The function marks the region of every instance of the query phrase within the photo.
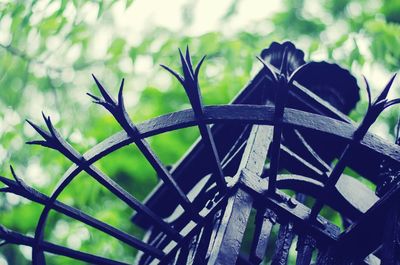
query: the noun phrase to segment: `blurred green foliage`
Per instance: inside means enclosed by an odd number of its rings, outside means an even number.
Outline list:
[[[308,59],[335,61],[348,68],[359,78],[368,70],[380,69],[381,76],[372,82],[379,90],[384,84],[381,77],[398,70],[400,59],[400,3],[396,0],[360,0],[356,1],[338,0],[309,1],[285,0],[278,11],[233,32],[225,30],[236,18],[242,7],[253,2],[233,0],[224,12],[217,29],[201,34],[188,34],[186,29],[197,19],[208,19],[195,17],[196,3],[188,0],[182,9],[183,28],[174,30],[159,26],[146,29],[137,43],[129,41],[113,27],[120,18],[112,12],[116,5],[123,6],[122,11],[135,8],[136,1],[31,0],[0,1],[0,175],[10,177],[9,165],[13,164],[18,174],[28,183],[46,194],[50,193],[70,163],[56,152],[33,146],[27,146],[23,143],[36,137],[24,120],[28,118],[39,122],[41,109],[51,116],[65,138],[82,153],[120,129],[108,113],[91,104],[86,92],[97,93],[89,73],[95,73],[112,92],[116,93],[121,78],[126,77],[126,102],[133,121],[139,122],[166,113],[186,108],[190,106],[180,85],[157,66],[161,63],[174,67],[178,66],[177,48],[189,45],[196,61],[205,52],[208,56],[201,73],[200,83],[206,104],[228,103],[251,77],[258,65],[254,57],[273,41],[292,40],[304,51]],[[133,226],[129,220],[132,212],[88,176],[82,173],[62,194],[61,200],[121,229],[140,236],[143,232]],[[48,240],[85,251],[128,262],[134,261],[135,251],[104,234],[58,214],[51,214],[45,235]],[[143,199],[157,182],[154,172],[135,147],[129,146],[114,153],[95,164],[138,198]],[[31,235],[34,231],[42,207],[11,195],[0,194],[0,222],[9,228]],[[191,128],[154,137],[148,141],[166,164],[174,164],[199,135],[196,129]],[[29,264],[30,249],[8,245],[0,248],[0,264]],[[398,113],[392,110],[379,119],[377,130],[389,138]],[[366,109],[365,94],[363,99],[350,116],[358,122]],[[76,261],[48,255],[48,264],[80,264]],[[324,214],[340,224],[337,214],[327,209]],[[259,8],[268,10],[268,3],[259,1]]]

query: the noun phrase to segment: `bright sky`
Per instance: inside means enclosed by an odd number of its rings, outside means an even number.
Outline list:
[[[185,33],[189,35],[199,35],[211,31],[221,31],[220,25],[221,19],[230,7],[232,0],[208,0],[196,1],[178,0],[170,1],[148,0],[136,0],[128,10],[124,11],[124,7],[123,3],[115,5],[113,12],[118,18],[117,26],[125,29],[130,36],[137,34],[148,28],[161,25],[172,30],[178,30],[183,28],[182,13],[183,6],[194,3],[191,7],[194,15],[194,21],[192,26]],[[282,6],[282,1],[278,0],[247,0],[245,1],[239,1],[238,12],[230,23],[227,29],[233,31],[242,30],[250,23],[269,16],[280,9]]]

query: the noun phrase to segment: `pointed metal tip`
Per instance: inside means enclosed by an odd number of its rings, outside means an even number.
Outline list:
[[[197,81],[200,69],[207,56],[208,55],[204,55],[198,63],[195,69],[194,78],[195,76],[196,81]]]
[[[370,87],[366,77],[364,76],[366,75],[362,75],[364,81],[366,86],[366,89],[368,97],[368,106],[370,107],[372,103],[372,99]]]
[[[19,183],[21,182],[21,180],[17,175],[14,170],[13,166],[10,164],[10,167],[9,165],[11,173],[14,179]]]
[[[120,86],[120,90],[123,90],[124,86],[125,78],[122,78]]]
[[[11,163],[9,167],[11,172],[13,175],[15,174],[13,166],[12,167]]]
[[[26,120],[31,127],[39,134],[40,134],[45,140],[47,136],[48,138],[48,133],[40,127],[34,123],[27,119]]]
[[[165,65],[161,64],[160,65],[161,67],[166,70],[171,74],[183,85],[184,83],[184,78],[176,72],[169,67]]]
[[[124,84],[124,80],[125,80],[123,77],[122,79],[119,90],[118,95],[118,103],[123,110],[124,108],[123,94]]]
[[[397,73],[395,73],[390,79],[382,91],[377,98],[376,102],[377,101],[381,100],[387,97],[391,87],[396,77]]]
[[[102,85],[101,84],[94,74],[92,74],[92,76],[96,84],[100,90],[102,89]]]
[[[186,54],[186,60],[190,60],[190,53],[189,46],[187,43],[186,48],[185,56]]]
[[[99,100],[100,99],[96,96],[88,92],[85,94],[87,95],[93,99],[95,100]]]
[[[185,58],[181,49],[179,47],[178,49],[179,53],[181,61],[182,61],[182,65],[184,65],[185,59]]]
[[[34,127],[35,126],[33,122],[28,119],[25,119],[25,120],[30,126]]]

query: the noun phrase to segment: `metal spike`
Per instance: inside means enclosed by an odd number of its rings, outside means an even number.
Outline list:
[[[125,116],[125,106],[123,97],[124,81],[124,77],[121,82],[118,94],[118,104],[120,111],[122,111]]]
[[[366,89],[368,97],[368,107],[371,107],[372,101],[371,96],[371,92],[369,84],[365,76],[363,74],[363,78],[366,85]]]
[[[200,69],[207,55],[204,55],[198,63],[195,69],[194,77],[197,84],[198,80],[198,77]]]
[[[31,145],[39,145],[45,147],[50,147],[49,143],[47,141],[41,140],[32,140],[34,141],[29,141],[25,142],[26,144]]]
[[[12,174],[13,177],[20,186],[25,186],[21,183],[24,183],[21,178],[19,178],[15,172],[13,167],[12,166],[11,164],[10,166],[10,170]]]
[[[7,186],[10,186],[10,183],[13,183],[13,180],[7,178],[2,176],[0,176],[0,182]]]
[[[170,68],[162,64],[160,64],[160,66],[169,72],[183,85],[184,85],[184,78],[179,74]]]
[[[381,101],[381,100],[386,98],[394,81],[396,77],[397,73],[395,73],[391,78],[385,87],[375,101],[376,102]]]
[[[101,99],[94,95],[88,92],[86,94],[94,100],[93,102],[96,103],[96,101],[100,102],[101,100]]]
[[[192,80],[193,80],[193,76],[190,70],[188,63],[184,57],[182,52],[180,48],[179,50],[178,48],[181,61],[182,67],[182,68],[184,76],[184,81],[186,82]]]
[[[188,64],[190,72],[191,72],[192,76],[194,76],[194,74],[192,62],[189,49],[189,47],[187,44],[186,49],[186,56],[185,54],[187,64]]]
[[[45,117],[47,116],[43,113],[45,112],[42,112],[42,115],[45,122],[49,130],[49,131],[54,138],[55,136],[55,129],[51,121],[51,120],[50,116]]]
[[[92,74],[93,79],[94,79],[97,86],[102,95],[106,102],[113,103],[114,105],[116,104],[115,101],[109,93],[101,84],[95,76],[96,75]]]
[[[26,118],[26,123],[27,121],[29,125],[35,129],[35,131],[41,135],[44,139],[47,139],[51,137],[51,135],[40,127],[35,124],[29,120],[27,119]]]
[[[398,99],[395,99],[388,101],[384,104],[384,109],[388,108],[389,107],[400,103],[400,98],[396,98]]]

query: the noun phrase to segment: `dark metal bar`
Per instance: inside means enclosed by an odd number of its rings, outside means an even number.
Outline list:
[[[239,254],[241,243],[253,203],[253,197],[248,193],[239,188],[234,195],[229,198],[224,214],[208,264],[235,264]],[[238,178],[260,178],[263,171],[267,153],[270,144],[272,132],[272,128],[268,126],[253,126],[248,142],[241,161],[237,175]]]
[[[147,207],[141,203],[128,192],[125,190],[114,181],[94,166],[89,163],[86,159],[67,142],[64,140],[54,127],[49,117],[43,116],[46,122],[49,132],[45,131],[33,123],[29,122],[37,132],[44,137],[45,141],[33,141],[28,143],[33,144],[37,144],[57,150],[67,158],[77,165],[77,169],[67,173],[55,192],[53,193],[52,198],[56,198],[70,181],[78,174],[80,170],[84,170],[96,180],[123,201],[135,210],[144,214],[158,226],[175,239],[179,239],[180,235],[167,224]]]
[[[186,263],[187,265],[191,265],[194,264],[194,259],[197,252],[198,252],[201,238],[201,236],[204,230],[204,227],[200,232],[200,233],[194,236],[190,242],[189,246],[189,250],[187,254],[187,258]]]
[[[255,265],[259,264],[263,261],[267,247],[268,242],[270,238],[271,232],[273,227],[276,222],[277,217],[275,213],[268,209],[257,210],[255,225],[255,229],[252,244],[250,255],[250,262]]]
[[[327,164],[309,144],[303,136],[299,131],[295,129],[294,132],[294,133],[297,137],[297,138],[302,144],[308,152],[311,155],[307,157],[311,159],[305,159],[308,161],[313,164],[318,164],[317,165],[318,169],[323,171],[324,172],[331,171],[331,167]],[[314,163],[313,163],[309,160],[314,160]]]
[[[220,198],[216,195],[218,187],[214,183],[213,179],[209,178],[207,182],[201,189],[198,196],[194,199],[193,203],[193,207],[198,211],[203,208],[203,215],[205,214],[204,211],[215,211],[214,209],[219,203]],[[188,231],[188,229],[192,229],[193,224],[189,224],[191,219],[187,217],[188,213],[182,213],[180,216],[179,215],[169,217],[176,220],[173,222],[174,226],[177,230],[184,231]],[[153,239],[150,244],[155,246],[159,249],[164,249],[172,241],[166,237],[158,238],[158,236]],[[207,233],[202,238],[200,244],[198,252],[197,250],[196,260],[201,253],[206,253],[207,251],[208,244],[210,244],[210,238],[206,239]],[[181,241],[185,239],[183,239],[177,244],[182,245],[185,243],[189,244],[192,240],[191,238],[189,242]],[[209,220],[206,222],[202,222],[203,225],[207,227],[208,223],[213,221]],[[148,262],[145,264],[149,264],[152,258],[147,258]],[[203,263],[205,254],[201,260],[201,264]],[[202,229],[203,232],[198,233],[203,233],[205,228]],[[169,258],[164,259],[169,261]],[[195,233],[194,236],[198,236]]]
[[[226,199],[227,198],[223,197],[218,199],[218,201],[214,207],[208,212],[204,218],[197,223],[193,229],[191,229],[189,233],[185,236],[178,242],[177,242],[176,246],[165,255],[160,262],[159,265],[165,265],[170,264],[171,261],[175,256],[177,252],[183,245],[188,244],[193,237],[194,236],[199,233],[201,229],[205,226],[206,223],[211,221],[212,218],[214,218],[216,212],[220,210],[222,206],[226,204]]]
[[[174,71],[164,65],[160,65],[165,69],[175,76],[180,82],[184,88],[188,97],[194,112],[202,139],[211,152],[212,158],[213,158],[214,172],[216,177],[216,181],[221,191],[226,191],[226,187],[225,176],[222,169],[221,162],[214,140],[213,136],[209,127],[204,121],[204,114],[201,93],[198,81],[198,75],[202,64],[205,58],[205,56],[201,59],[197,66],[193,70],[189,49],[187,46],[186,53],[184,57],[180,49],[179,52],[184,76],[183,77],[178,74]]]
[[[68,216],[84,223],[112,236],[133,247],[157,258],[160,258],[164,256],[164,253],[160,250],[154,247],[143,242],[135,237],[130,235],[95,218],[75,208],[65,204],[56,200],[53,205],[53,209]],[[9,192],[13,193],[43,205],[49,204],[50,198],[36,190],[24,184],[21,179],[17,178],[19,182],[4,178],[0,176],[0,181],[7,184],[10,189]]]
[[[204,122],[209,124],[214,123],[219,124],[233,121],[261,125],[274,125],[273,118],[274,106],[247,105],[221,105],[217,106],[204,106]],[[291,127],[302,128],[318,131],[325,134],[335,136],[345,141],[352,140],[356,127],[352,124],[316,114],[288,108],[285,108],[285,112],[283,122],[285,126]],[[137,125],[138,130],[141,138],[145,138],[176,129],[185,128],[196,125],[193,110],[190,109],[167,114],[149,120]],[[134,142],[135,141],[124,132],[120,132],[111,136],[88,151],[84,156],[88,163],[93,163],[113,151]],[[373,134],[368,132],[359,144],[370,152],[382,155],[395,161],[400,162],[399,146],[388,142]]]
[[[88,93],[94,100],[94,102],[105,107],[110,112],[125,131],[132,138],[139,149],[155,170],[157,174],[166,184],[172,190],[177,193],[180,200],[180,203],[185,210],[192,213],[193,218],[199,218],[198,214],[193,212],[192,211],[191,203],[184,192],[179,187],[167,169],[158,157],[152,150],[150,146],[145,139],[140,138],[136,127],[130,118],[125,108],[123,94],[124,80],[122,80],[118,96],[118,103],[93,75],[96,84],[104,99],[101,99]]]
[[[308,218],[311,210],[307,207],[299,202],[281,192],[277,192],[282,199],[277,200],[276,198],[270,197],[263,197],[263,201],[266,207],[272,210],[281,218],[291,221],[296,229],[297,230],[310,235],[314,237],[318,243],[328,244],[332,244],[337,241],[340,233],[340,229],[336,226],[324,218],[320,216],[317,217],[320,224],[310,223]],[[292,201],[289,203],[287,202]]]
[[[252,206],[253,200],[249,194],[239,188],[235,194],[227,200],[228,202],[219,228],[209,260],[208,264],[213,265],[235,264],[238,257],[243,236],[245,231]]]
[[[298,236],[297,247],[296,249],[298,253],[297,256],[296,261],[296,265],[308,265],[311,263],[312,255],[316,245],[316,241],[311,236],[304,234],[306,235],[302,235]]]
[[[276,243],[276,249],[272,259],[271,265],[286,265],[288,260],[289,252],[289,250],[293,241],[294,237],[293,225],[291,222],[287,222],[289,223],[281,224],[278,234],[278,237]]]
[[[194,258],[193,265],[200,265],[204,264],[204,261],[208,259],[210,255],[213,248],[216,236],[220,225],[222,220],[223,211],[222,209],[218,211],[217,211],[214,216],[213,218],[213,222],[207,223],[203,229],[197,252]]]
[[[394,205],[393,208],[389,209],[384,217],[385,221],[385,227],[383,237],[383,242],[381,250],[382,254],[381,265],[397,265],[399,261],[400,240],[400,214],[399,212],[400,208],[398,205]]]
[[[343,172],[345,168],[348,163],[350,153],[355,146],[363,139],[371,125],[374,123],[380,114],[382,112],[387,108],[393,105],[400,103],[400,99],[396,99],[388,101],[386,98],[393,83],[396,76],[395,74],[389,81],[382,91],[373,103],[371,101],[370,89],[368,83],[365,78],[367,90],[369,97],[369,104],[367,112],[362,121],[355,131],[352,137],[352,141],[346,146],[339,159],[337,163],[330,174],[325,186],[326,193],[329,193],[334,186],[337,182]],[[317,200],[311,212],[310,219],[314,219],[319,212],[320,212],[324,205],[323,200]]]
[[[70,145],[65,141],[54,127],[49,117],[43,116],[49,130],[49,132],[45,131],[38,126],[30,122],[29,122],[33,127],[44,139],[40,141],[33,141],[28,143],[33,144],[37,144],[54,149],[58,151],[77,165],[76,169],[70,168],[71,172],[67,171],[64,177],[51,196],[42,213],[37,226],[35,234],[36,247],[34,247],[33,256],[37,256],[32,260],[40,260],[44,259],[42,252],[37,248],[43,239],[43,233],[48,214],[52,207],[54,202],[67,185],[68,185],[81,170],[85,170],[90,175],[132,208],[144,214],[170,236],[177,240],[181,237],[178,232],[173,229],[165,222],[155,214],[147,207],[142,204],[115,182],[99,170],[94,166],[89,164],[82,155],[81,155]]]
[[[40,246],[43,251],[54,254],[72,258],[73,259],[82,261],[87,262],[92,264],[113,265],[127,265],[129,264],[109,259],[79,251],[68,248],[47,242],[43,241]],[[0,225],[0,238],[4,239],[8,242],[12,244],[24,245],[32,247],[35,245],[35,239],[7,229]]]
[[[339,179],[345,168],[348,162],[349,152],[352,148],[354,144],[351,144],[347,145],[341,156],[331,172],[324,186],[325,186],[325,193],[326,195],[330,194],[332,189]],[[313,207],[310,215],[310,219],[314,219],[322,209],[324,205],[324,200],[322,199],[317,199]]]
[[[330,248],[325,248],[321,250],[319,250],[317,257],[316,265],[335,265],[335,261],[332,255],[331,250]]]
[[[288,47],[285,47],[282,55],[279,73],[275,75],[274,69],[271,68],[267,62],[265,62],[261,59],[259,59],[262,63],[264,65],[264,69],[267,70],[267,74],[272,80],[276,87],[275,90],[275,103],[273,137],[270,153],[270,164],[268,177],[269,181],[269,187],[268,192],[275,195],[276,185],[276,180],[279,168],[280,157],[282,136],[283,126],[283,118],[286,104],[288,96],[288,92],[291,85],[291,81],[289,80],[288,57]]]
[[[386,226],[386,219],[381,217],[388,215],[386,214],[393,206],[397,204],[400,199],[400,183],[398,183],[389,191],[373,206],[355,223],[348,228],[340,237],[340,240],[334,246],[335,253],[340,253],[343,255],[347,255],[353,259],[353,260],[362,259],[379,247],[383,241],[383,237]],[[351,246],[359,246],[356,248]]]
[[[182,265],[187,263],[189,253],[190,249],[190,245],[184,245],[180,250],[177,256],[176,262],[174,264],[178,265]]]
[[[273,139],[270,152],[270,160],[269,177],[268,175],[269,181],[269,192],[275,193],[276,187],[276,180],[278,172],[279,166],[279,162],[281,149],[282,133],[283,122],[284,104],[280,99],[276,103],[275,107],[274,120]],[[283,89],[281,86],[279,89]],[[282,93],[277,93],[280,94]]]

